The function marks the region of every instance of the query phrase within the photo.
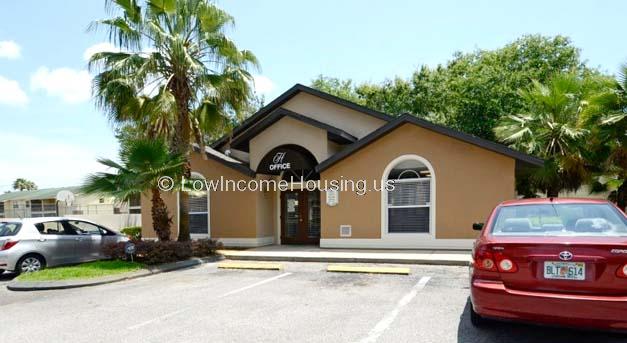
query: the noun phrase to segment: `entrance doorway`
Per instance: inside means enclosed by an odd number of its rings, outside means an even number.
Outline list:
[[[281,244],[319,244],[320,238],[320,191],[290,190],[281,193]]]

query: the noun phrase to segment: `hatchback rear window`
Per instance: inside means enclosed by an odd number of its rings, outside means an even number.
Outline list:
[[[19,231],[21,227],[21,223],[9,222],[0,222],[0,237],[13,236],[15,236]]]
[[[492,235],[505,236],[599,236],[618,237],[627,236],[627,219],[615,208],[609,204],[532,204],[528,205],[507,206],[499,209],[491,230]]]

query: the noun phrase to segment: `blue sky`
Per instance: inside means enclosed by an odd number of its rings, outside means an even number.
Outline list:
[[[435,65],[446,62],[454,52],[497,48],[524,34],[567,35],[582,49],[582,56],[591,65],[614,74],[620,64],[627,61],[627,47],[624,43],[627,32],[624,16],[627,11],[626,1],[429,1],[356,1],[221,0],[217,3],[236,18],[236,26],[231,35],[240,47],[252,50],[260,60],[262,69],[256,73],[260,92],[265,94],[267,102],[297,82],[307,84],[319,74],[376,82],[396,76],[406,77],[421,64]],[[79,184],[87,173],[100,170],[95,157],[116,157],[117,145],[108,121],[94,106],[91,100],[85,54],[106,43],[105,35],[85,32],[92,20],[106,17],[103,0],[65,0],[61,2],[30,0],[4,1],[0,4],[0,131],[3,149],[0,155],[0,191],[8,190],[14,178],[24,177],[35,181],[41,188]]]

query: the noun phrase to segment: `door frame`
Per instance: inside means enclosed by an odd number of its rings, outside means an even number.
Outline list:
[[[319,245],[320,237],[312,238],[308,236],[310,219],[309,216],[309,203],[308,198],[310,191],[297,189],[293,189],[280,192],[279,199],[279,234],[280,244],[309,245]],[[299,213],[299,222],[297,232],[297,236],[294,238],[285,237],[286,230],[284,218],[284,213],[286,213],[286,205],[287,207],[286,196],[287,193],[297,193],[299,203],[298,207]],[[320,191],[313,191],[318,193]]]

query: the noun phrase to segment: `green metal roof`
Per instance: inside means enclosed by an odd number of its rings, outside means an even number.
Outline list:
[[[41,189],[30,191],[14,191],[4,194],[0,194],[0,202],[15,200],[34,200],[51,199],[55,199],[58,192],[63,190],[67,190],[75,194],[79,192],[80,188],[81,187],[74,186],[70,187],[65,187],[53,188]]]

